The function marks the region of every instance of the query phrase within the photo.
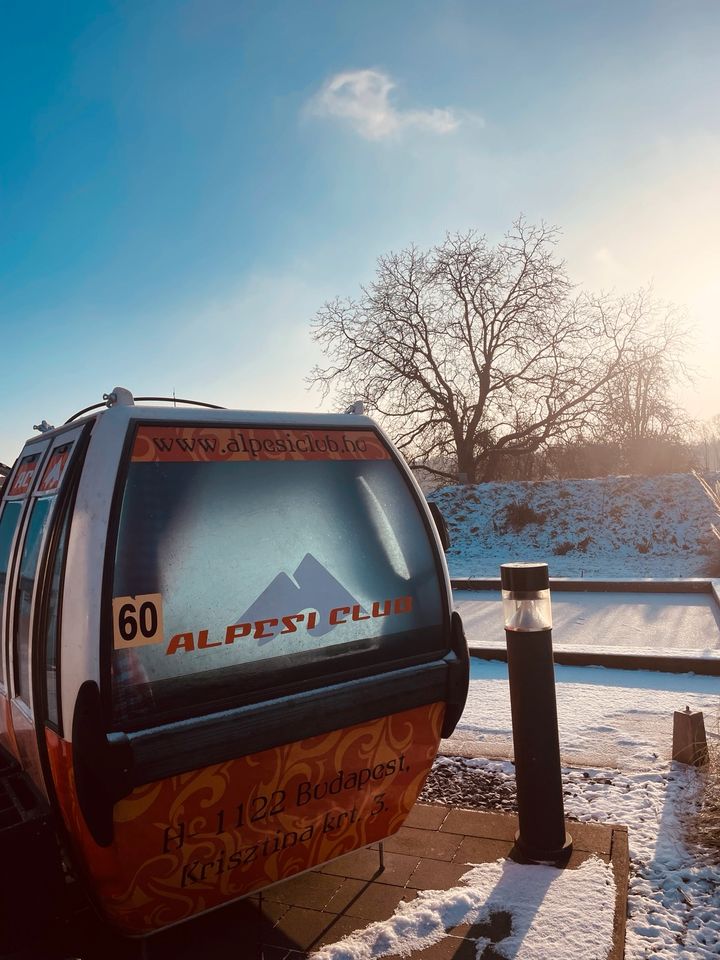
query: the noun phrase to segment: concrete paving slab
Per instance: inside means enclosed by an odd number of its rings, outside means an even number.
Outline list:
[[[399,832],[385,842],[384,847],[386,852],[398,853],[431,859],[435,861],[451,861],[454,857],[461,840],[462,836],[436,830],[408,827],[403,827]]]
[[[402,888],[377,881],[369,884],[365,881],[361,881],[348,878],[327,905],[327,911],[369,921],[386,919],[392,915],[400,902],[413,899],[416,895],[416,891],[407,887]]]
[[[412,899],[418,890],[449,889],[456,886],[473,863],[492,862],[510,855],[517,826],[515,815],[456,809],[437,804],[416,806],[407,826],[385,844],[385,871],[379,872],[379,850],[359,850],[317,870],[266,891],[262,899],[273,904],[291,904],[268,933],[266,924],[257,931],[272,950],[286,949],[285,960],[302,960],[314,951],[376,921],[388,920],[402,901]],[[607,960],[623,960],[629,860],[626,828],[607,825],[568,822],[575,849],[565,869],[573,870],[594,855],[613,865],[617,890],[614,923],[614,940]],[[500,929],[504,921],[502,914],[496,914],[485,924],[460,924],[448,930],[447,936],[433,946],[413,952],[410,960],[476,960],[475,943],[480,936],[499,943],[509,933]],[[320,907],[322,899],[338,883],[331,897]],[[276,954],[264,954],[263,960],[275,960]]]
[[[468,810],[453,809],[449,811],[448,815],[442,824],[441,831],[465,836],[482,837],[494,840],[514,841],[517,825],[515,817],[503,814]]]
[[[402,887],[406,886],[409,878],[419,863],[420,855],[412,856],[396,853],[384,853],[384,870],[380,869],[378,851],[365,848],[333,861],[321,868],[321,872],[334,875],[369,881],[379,879],[382,872],[382,882],[388,884]]]
[[[410,812],[405,822],[405,827],[413,827],[434,830],[438,830],[441,826],[450,811],[447,806],[439,804],[424,804],[416,803]]]
[[[278,884],[254,896],[161,933],[144,942],[143,952],[128,953],[128,941],[111,943],[92,926],[98,922],[88,915],[85,945],[75,955],[87,960],[128,960],[130,956],[151,960],[197,960],[198,956],[244,960],[305,960],[323,945],[334,943],[376,921],[388,920],[402,902],[414,899],[420,890],[451,890],[475,863],[492,863],[510,855],[517,826],[515,815],[456,809],[439,804],[418,805],[394,840],[387,840],[384,851],[385,870],[380,870],[379,850],[366,848],[347,855],[320,868]],[[572,870],[594,854],[613,866],[617,891],[614,921],[614,940],[607,960],[623,960],[629,860],[626,828],[606,825],[567,822],[576,844],[566,869]],[[476,942],[481,936],[499,944],[509,933],[502,927],[511,921],[499,910],[484,924],[460,924],[448,930],[446,936],[433,946],[412,952],[411,960],[476,960]]]

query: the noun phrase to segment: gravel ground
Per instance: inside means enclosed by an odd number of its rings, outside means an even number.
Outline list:
[[[428,803],[442,803],[457,807],[508,812],[517,812],[514,772],[512,764],[495,762],[484,767],[482,759],[469,760],[458,757],[447,757],[439,756],[436,761],[427,779],[419,800]]]

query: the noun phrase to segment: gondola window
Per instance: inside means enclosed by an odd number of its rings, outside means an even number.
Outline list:
[[[286,683],[326,684],[342,673],[434,657],[443,647],[443,605],[431,543],[407,483],[375,435],[373,457],[296,459],[284,458],[221,460],[202,448],[202,459],[130,458],[117,532],[112,599],[112,686],[114,725],[129,728],[240,702],[253,702]]]
[[[4,619],[5,603],[4,599],[11,545],[21,512],[22,505],[20,501],[9,501],[4,507],[0,521],[0,618]],[[4,682],[4,660],[0,656],[0,682]]]
[[[53,562],[50,578],[50,586],[45,627],[45,658],[46,680],[47,712],[48,720],[57,725],[59,721],[58,708],[57,683],[58,618],[60,609],[60,601],[64,563],[70,526],[70,512],[68,511],[63,522],[63,526]]]
[[[15,682],[17,695],[28,704],[30,699],[29,641],[30,633],[31,604],[43,536],[55,497],[42,497],[36,499],[31,512],[22,553],[16,603],[15,636],[16,640]]]

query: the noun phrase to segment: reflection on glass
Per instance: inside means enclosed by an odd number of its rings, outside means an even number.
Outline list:
[[[15,680],[17,687],[16,694],[28,704],[30,700],[29,650],[31,605],[41,545],[54,497],[37,499],[33,505],[26,533],[22,554],[16,604],[15,643]]]
[[[11,501],[6,504],[0,518],[0,623],[5,615],[5,589],[11,544],[21,511],[21,501]],[[0,656],[0,681],[4,681],[4,660]]]
[[[441,644],[442,604],[434,556],[423,521],[402,474],[392,460],[131,463],[123,501],[115,563],[113,597],[162,596],[165,642],[114,652],[115,716],[120,720],[152,709],[136,702],[136,686],[158,694],[158,683],[175,679],[178,706],[188,694],[181,678],[206,678],[206,688],[195,685],[199,695],[210,697],[228,678],[222,671],[246,668],[235,681],[238,692],[249,669],[288,657],[304,665],[315,660],[317,676],[332,670],[334,656],[351,648],[367,652],[368,662],[395,638],[408,637],[424,653],[431,642],[426,637],[420,647],[417,632],[432,630],[436,648]]]
[[[59,625],[58,621],[63,569],[70,523],[70,513],[68,512],[64,520],[61,534],[53,564],[51,579],[46,627],[45,650],[47,705],[47,715],[50,722],[59,723],[57,689],[57,651],[59,636]]]

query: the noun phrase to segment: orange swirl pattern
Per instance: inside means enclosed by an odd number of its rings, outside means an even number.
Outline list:
[[[136,434],[131,458],[133,462],[202,462],[267,461],[344,460],[386,460],[391,456],[374,431],[365,430],[258,428],[225,427],[153,426],[139,426]]]
[[[65,820],[105,916],[126,933],[143,934],[183,920],[389,836],[399,829],[420,792],[437,751],[445,704],[435,703],[138,787],[114,808],[114,843],[108,848],[97,847],[88,833],[77,804],[72,773],[71,746],[47,731],[53,775]]]

